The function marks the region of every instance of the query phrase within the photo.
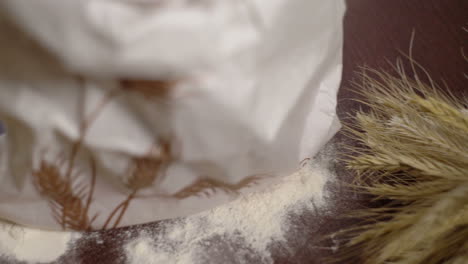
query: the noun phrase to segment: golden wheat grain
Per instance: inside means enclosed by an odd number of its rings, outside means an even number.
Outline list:
[[[363,83],[356,83],[363,101],[369,108],[370,112],[359,111],[346,127],[347,135],[356,140],[361,146],[346,148],[357,156],[350,156],[346,166],[359,174],[355,187],[356,191],[374,195],[374,200],[387,201],[383,206],[358,212],[353,215],[363,218],[363,224],[338,233],[349,240],[336,260],[345,261],[359,254],[362,263],[377,264],[383,263],[408,264],[464,263],[468,258],[468,121],[467,101],[456,101],[454,96],[437,91],[432,79],[430,87],[418,79],[413,80],[405,74],[400,65],[396,65],[398,76],[393,76],[386,72],[368,69],[361,75]]]

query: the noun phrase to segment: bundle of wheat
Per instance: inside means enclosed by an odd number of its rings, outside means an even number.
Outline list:
[[[358,176],[354,185],[359,192],[372,195],[380,205],[376,207],[360,211],[356,214],[364,220],[363,224],[341,232],[348,241],[342,250],[340,260],[348,260],[358,254],[363,263],[418,263],[422,264],[451,263],[455,264],[468,263],[468,102],[466,98],[458,99],[447,93],[441,93],[429,77],[430,85],[424,83],[416,74],[414,78],[409,78],[401,67],[396,67],[397,75],[375,70],[365,69],[362,75],[363,83],[357,83],[359,92],[365,98],[363,101],[371,110],[366,112],[360,111],[353,117],[346,128],[349,136],[358,141],[359,147],[349,146],[352,153],[347,160],[347,167],[356,172]]]

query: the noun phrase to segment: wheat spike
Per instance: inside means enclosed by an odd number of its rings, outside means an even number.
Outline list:
[[[176,198],[181,199],[193,196],[199,196],[203,195],[207,196],[218,191],[222,191],[233,194],[238,194],[239,190],[246,187],[250,186],[254,184],[260,180],[261,176],[251,176],[242,180],[236,184],[230,184],[220,181],[213,179],[206,178],[197,180],[192,184],[186,187],[172,196]]]
[[[172,159],[171,143],[166,140],[160,140],[158,145],[160,149],[160,155],[156,155],[152,153],[155,149],[154,145],[150,153],[145,156],[141,157],[137,157],[132,160],[132,164],[128,174],[131,175],[127,181],[127,186],[132,190],[138,190],[142,188],[151,186],[159,175],[160,176],[165,172],[165,168]]]
[[[114,217],[117,216],[112,227],[117,227],[131,202],[135,197],[138,191],[143,188],[152,186],[158,177],[164,175],[166,169],[168,165],[173,159],[173,155],[170,141],[166,140],[159,140],[158,145],[160,149],[160,155],[155,155],[154,153],[156,146],[153,146],[148,154],[142,157],[133,158],[128,174],[129,176],[126,183],[127,187],[132,191],[128,195],[125,200],[115,207],[114,210],[110,213],[103,226],[102,229],[106,229]]]
[[[407,264],[467,263],[468,258],[468,113],[467,108],[468,102],[457,100],[452,96],[441,93],[435,87],[424,84],[418,79],[412,80],[398,67],[398,77],[385,72],[369,69],[361,75],[363,83],[355,83],[364,97],[363,101],[371,110],[367,112],[361,111],[345,126],[347,134],[357,141],[361,147],[347,147],[358,155],[349,157],[346,166],[361,175],[356,182],[356,191],[373,195],[377,201],[391,201],[380,207],[357,212],[356,215],[364,219],[364,224],[338,233],[349,239],[337,260],[342,261],[359,254],[363,264],[378,264],[382,263]]]
[[[92,202],[90,197],[87,202],[84,202],[85,196],[74,192],[74,185],[72,181],[67,179],[60,174],[60,169],[56,166],[43,160],[40,165],[39,169],[33,172],[37,188],[42,195],[48,198],[55,220],[61,225],[63,229],[82,230],[86,230],[90,229],[91,221],[88,215],[89,204]],[[91,185],[94,186],[94,179]],[[91,194],[94,187],[91,187]]]

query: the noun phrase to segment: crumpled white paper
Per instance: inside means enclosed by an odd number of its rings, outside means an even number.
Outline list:
[[[0,118],[7,126],[7,135],[0,141],[0,217],[26,225],[56,229],[61,227],[51,214],[49,201],[39,194],[31,173],[40,166],[41,160],[67,156],[80,136],[80,124],[85,116],[90,115],[111,91],[119,87],[121,79],[169,79],[175,82],[168,97],[154,99],[138,93],[125,93],[110,100],[89,127],[76,160],[79,182],[89,182],[90,174],[88,163],[90,156],[96,160],[99,171],[90,212],[99,214],[92,226],[97,229],[102,227],[106,215],[129,194],[124,174],[133,158],[148,154],[157,137],[170,134],[174,142],[177,159],[169,164],[165,175],[143,190],[132,201],[119,225],[129,225],[191,214],[230,200],[235,196],[221,192],[213,192],[208,196],[193,196],[181,199],[171,197],[199,179],[211,179],[233,185],[252,175],[284,175],[298,168],[300,161],[315,154],[338,130],[339,123],[335,114],[336,96],[340,81],[342,65],[342,22],[345,1],[297,0],[207,0],[203,1],[123,0],[2,0],[0,4],[0,31],[3,40],[0,44]],[[162,155],[161,147],[155,153]]]

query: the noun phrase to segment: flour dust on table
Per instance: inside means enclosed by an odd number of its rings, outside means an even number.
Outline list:
[[[19,261],[29,263],[45,263],[54,262],[67,251],[74,241],[80,237],[79,233],[66,232],[48,231],[23,227],[5,222],[0,222],[0,263],[11,263],[15,261]]]
[[[328,167],[330,160],[322,159],[322,161],[305,164],[301,170],[291,175],[262,191],[248,194],[230,203],[202,213],[170,222],[156,232],[149,228],[140,230],[138,236],[125,243],[126,263],[130,264],[161,263],[173,263],[177,264],[202,263],[273,263],[271,252],[271,244],[276,243],[287,244],[286,241],[294,228],[292,218],[306,211],[315,211],[319,209],[326,209],[326,197],[325,184],[334,178]]]
[[[293,239],[303,244],[308,243],[308,237],[301,231],[301,227],[294,220],[302,215],[311,213],[315,215],[328,212],[328,192],[325,184],[332,183],[336,176],[331,169],[335,155],[333,146],[322,150],[319,157],[308,162],[297,172],[288,176],[278,178],[276,182],[268,184],[260,190],[242,195],[232,202],[192,216],[162,221],[156,223],[106,231],[77,233],[73,232],[58,232],[27,228],[5,223],[0,226],[0,262],[13,263],[95,263],[102,260],[108,263],[142,264],[165,263],[169,264],[208,263],[273,263],[272,248],[278,246],[287,251],[294,251],[289,242]],[[318,221],[312,225],[322,225]]]

